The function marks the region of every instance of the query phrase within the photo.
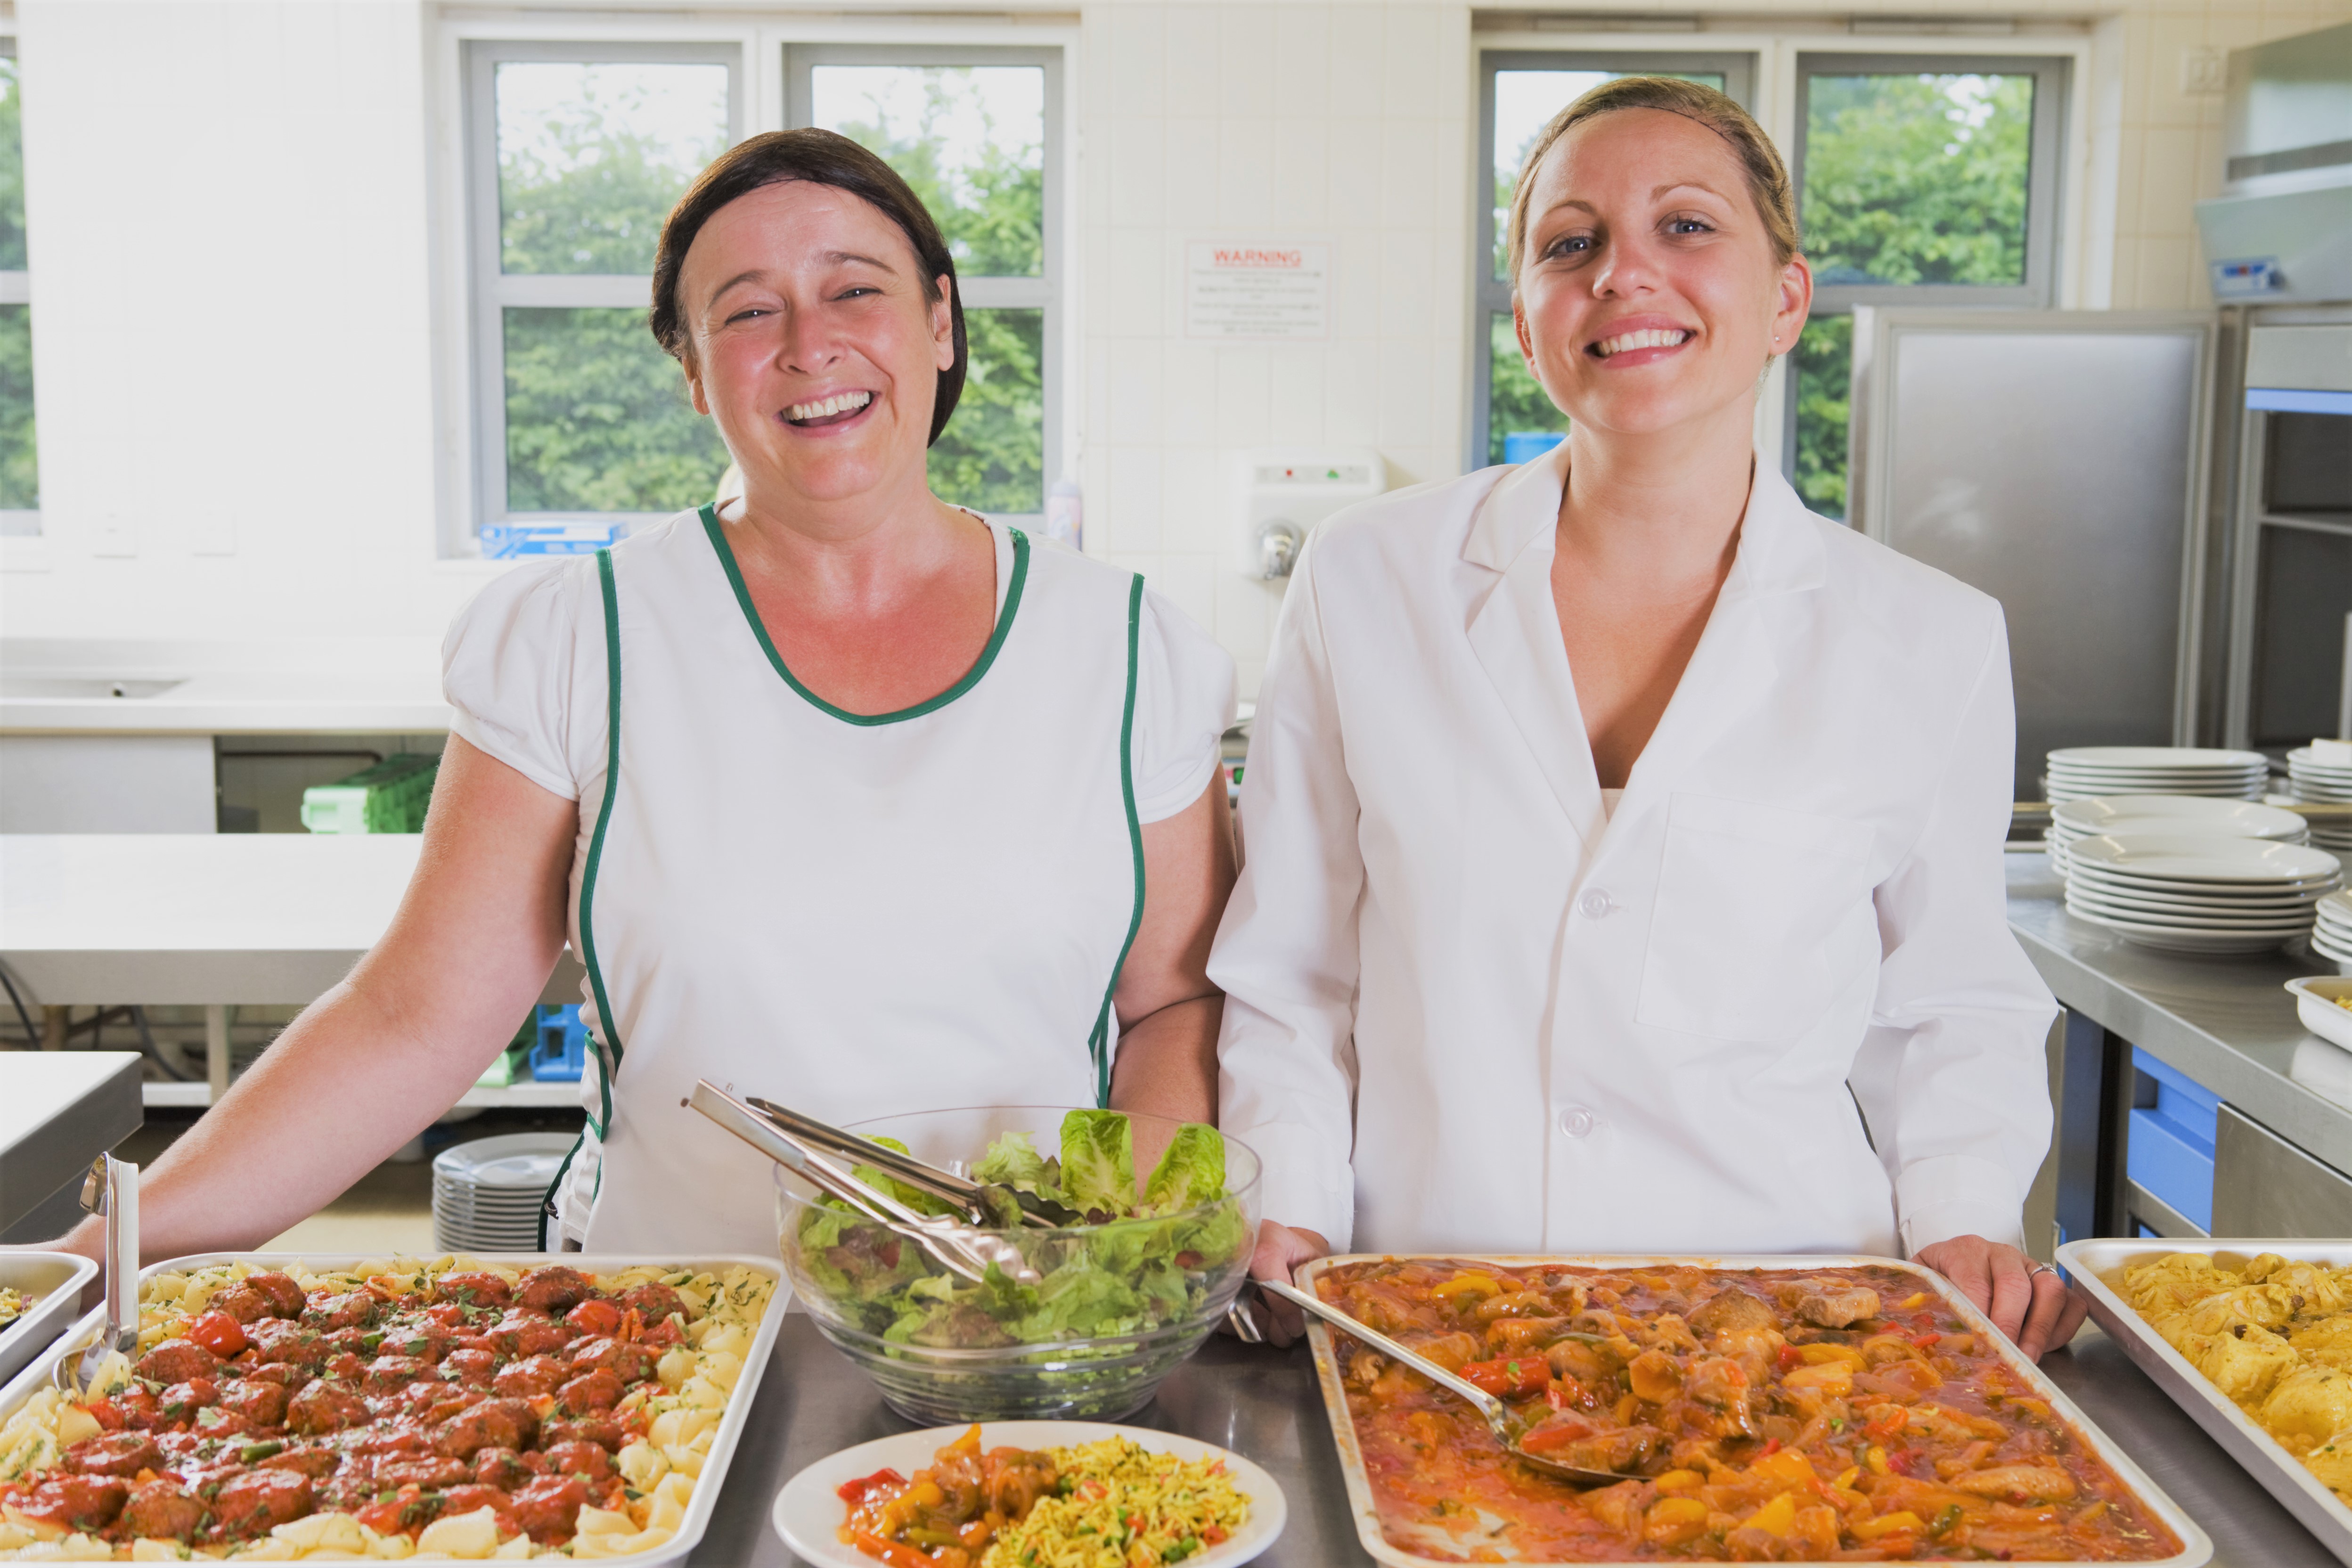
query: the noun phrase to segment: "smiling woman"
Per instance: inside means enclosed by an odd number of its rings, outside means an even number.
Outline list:
[[[440,1113],[505,1045],[568,940],[588,968],[587,1132],[551,1188],[550,1244],[644,1256],[771,1251],[776,1240],[768,1164],[682,1106],[698,1079],[731,1083],[837,1123],[955,1106],[1106,1104],[1202,1122],[1213,1115],[1219,996],[1204,968],[1234,865],[1217,746],[1233,711],[1232,661],[1138,578],[940,502],[927,487],[925,453],[953,415],[966,364],[953,264],[930,216],[887,163],[843,136],[807,129],[757,136],[719,157],[671,213],[655,257],[652,325],[744,476],[740,500],[678,514],[604,552],[514,570],[458,615],[444,650],[453,731],[413,885],[391,930],[344,984],[316,1003],[142,1184],[145,1245],[160,1255],[249,1247],[311,1211]],[[312,1115],[327,1094],[358,1095],[376,1111],[362,1131]],[[263,1177],[245,1153],[274,1151]]]
[[[2018,1248],[2021,1200],[2050,1130],[2042,1044],[2053,1006],[2005,925],[2001,861],[2014,732],[2004,630],[1991,600],[1806,511],[1751,444],[1759,387],[1802,328],[1812,293],[1781,160],[1748,113],[1715,88],[1672,78],[1608,80],[1559,112],[1533,141],[1515,187],[1507,241],[1517,352],[1570,429],[1544,458],[1389,496],[1326,526],[1299,564],[1261,691],[1241,809],[1251,854],[1209,971],[1228,994],[1221,1050],[1223,1125],[1265,1158],[1267,1225],[1255,1267],[1270,1277],[1322,1250],[1535,1253],[1910,1252],[1952,1276],[2032,1353],[2066,1340],[2082,1310]]]

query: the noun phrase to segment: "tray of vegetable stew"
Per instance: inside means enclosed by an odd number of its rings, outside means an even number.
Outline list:
[[[1941,1277],[1916,1265],[1867,1257],[1459,1257],[1362,1255],[1318,1259],[1297,1271],[1300,1284],[1506,1400],[1527,1450],[1626,1479],[1583,1487],[1510,1456],[1481,1418],[1459,1400],[1338,1331],[1309,1325],[1318,1374],[1361,1542],[1373,1558],[1399,1568],[1470,1561],[1547,1563],[1730,1559],[1815,1562],[2000,1559],[2203,1564],[2212,1545],[2197,1525]]]

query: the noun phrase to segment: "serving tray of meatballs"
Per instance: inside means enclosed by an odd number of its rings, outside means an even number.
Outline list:
[[[703,1533],[783,1314],[778,1263],[756,1257],[649,1260],[571,1254],[402,1259],[222,1255],[180,1258],[142,1270],[137,1347],[111,1355],[84,1387],[61,1375],[101,1322],[95,1313],[0,1393],[0,1558],[352,1560],[435,1553],[457,1558],[599,1557],[645,1563],[679,1558]]]

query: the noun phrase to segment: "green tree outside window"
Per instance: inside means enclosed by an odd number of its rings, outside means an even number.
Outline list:
[[[29,306],[19,304],[0,306],[0,510],[37,510],[39,501]],[[21,108],[16,59],[0,56],[0,271],[24,271],[26,268]]]

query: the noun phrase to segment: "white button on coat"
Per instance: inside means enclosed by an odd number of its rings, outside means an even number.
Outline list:
[[[1995,601],[1805,510],[1778,473],[1760,463],[1732,570],[1684,678],[1612,815],[1605,813],[1549,584],[1567,447],[1534,464],[1400,492],[1342,513],[1321,529],[1293,577],[1258,702],[1241,806],[1248,858],[1211,962],[1225,993],[1220,1121],[1267,1159],[1265,1214],[1357,1249],[1890,1252],[1966,1232],[2011,1240],[2050,1132],[2043,1044],[2054,1005],[2006,927],[2002,862],[2015,740],[2005,628]]]

